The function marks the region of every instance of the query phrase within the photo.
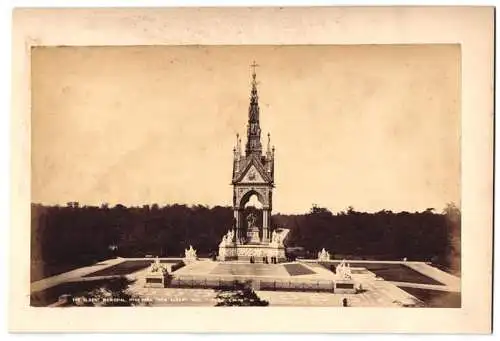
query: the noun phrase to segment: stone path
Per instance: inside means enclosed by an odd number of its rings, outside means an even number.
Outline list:
[[[269,302],[271,306],[313,306],[336,307],[342,306],[342,299],[347,298],[350,306],[355,307],[396,307],[398,306],[393,297],[393,292],[382,286],[374,290],[370,290],[364,293],[354,295],[350,294],[345,295],[328,293],[304,292],[266,291],[255,291],[260,298]],[[141,305],[166,306],[214,306],[218,302],[215,298],[216,294],[215,290],[205,289],[186,289],[164,288],[145,288],[138,284],[130,287],[130,292],[141,297],[140,301]]]
[[[257,295],[262,299],[268,301],[270,306],[326,306],[333,307],[342,305],[342,300],[344,297],[352,296],[354,295],[339,295],[328,293],[316,293],[294,292],[272,291],[256,291]],[[351,297],[347,299],[352,299]]]
[[[195,262],[187,265],[181,268],[174,272],[177,275],[186,275],[190,276],[203,274],[207,274],[214,270],[217,266],[220,263],[212,261],[202,261]]]
[[[140,297],[136,303],[140,305],[165,306],[214,306],[218,302],[215,298],[216,294],[214,290],[202,289],[187,289],[165,288],[146,288],[139,286],[133,286],[128,290],[132,293]]]
[[[391,284],[387,282],[381,281],[380,283],[365,285],[366,291],[362,293],[354,294],[337,294],[327,293],[305,292],[258,291],[256,292],[260,298],[267,300],[271,306],[316,306],[341,307],[343,298],[347,298],[349,306],[354,307],[398,307],[402,303],[419,301],[417,299]]]
[[[390,282],[382,281],[374,281],[364,287],[368,290],[365,293],[369,300],[375,299],[378,303],[386,302],[390,305],[396,305],[396,306],[400,303],[413,303],[417,304],[421,303],[418,299],[410,294],[399,288]],[[378,304],[373,304],[374,307]]]

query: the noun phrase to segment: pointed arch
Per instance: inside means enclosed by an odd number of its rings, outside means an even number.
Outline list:
[[[238,201],[237,206],[241,209],[243,209],[253,195],[257,195],[256,196],[258,200],[262,205],[264,207],[267,201],[263,194],[259,191],[255,189],[248,189],[240,198],[239,203]]]

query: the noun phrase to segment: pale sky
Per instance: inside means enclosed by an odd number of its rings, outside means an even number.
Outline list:
[[[64,204],[69,201],[98,205],[105,202],[111,205],[175,204],[232,205],[232,151],[238,131],[245,143],[251,78],[250,65],[254,59],[260,66],[257,71],[261,112],[262,143],[265,147],[268,131],[276,148],[275,175],[276,187],[273,194],[273,212],[300,213],[308,211],[313,203],[336,212],[350,206],[362,211],[415,211],[433,207],[440,210],[450,201],[460,204],[460,47],[456,45],[366,46],[346,46],[124,47],[81,47],[39,48],[33,49],[32,72],[32,201],[47,204]]]

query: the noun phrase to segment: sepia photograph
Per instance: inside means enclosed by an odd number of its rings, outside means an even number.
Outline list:
[[[378,308],[381,315],[409,311],[450,316],[450,325],[460,328],[452,319],[467,306],[463,292],[466,261],[464,257],[465,217],[472,217],[468,182],[470,158],[464,157],[464,123],[469,119],[464,110],[464,48],[460,42],[330,43],[265,43],[250,39],[247,43],[199,43],[143,44],[60,44],[29,38],[29,131],[22,150],[29,150],[29,188],[29,209],[23,217],[28,224],[24,240],[29,254],[22,279],[29,288],[25,309],[51,312],[66,311],[90,315],[116,306],[139,315],[150,307],[175,313],[183,308],[210,308],[206,313],[224,311],[248,314],[248,306],[271,312],[279,308],[329,308],[337,314],[362,314],[368,308]],[[145,22],[154,26],[159,17],[124,16],[139,23],[119,22],[135,28]],[[484,285],[491,285],[491,264],[484,263]],[[476,223],[477,229],[491,238],[491,225]],[[483,248],[491,255],[491,246],[476,240],[476,250]],[[480,290],[481,304],[488,304],[485,292]],[[392,331],[410,331],[400,326]],[[98,11],[88,14],[94,21]],[[491,171],[485,163],[475,164]]]
[[[110,305],[238,305],[421,307],[460,308],[460,51],[457,45],[318,46],[37,47],[32,50],[32,149],[31,304],[35,306]]]

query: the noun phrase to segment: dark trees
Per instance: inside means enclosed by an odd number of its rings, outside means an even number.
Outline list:
[[[104,204],[100,207],[86,206],[73,202],[64,207],[32,204],[32,232],[31,237],[32,281],[58,272],[51,267],[63,270],[84,265],[115,256],[128,257],[143,257],[148,254],[162,256],[183,256],[184,249],[192,245],[201,257],[208,257],[217,251],[221,237],[232,226],[233,218],[232,208],[217,206],[210,208],[202,205],[190,206],[183,205],[128,207],[120,205],[112,207]],[[441,214],[432,209],[414,213],[404,212],[395,213],[385,210],[374,213],[358,212],[351,207],[344,211],[334,214],[327,209],[315,206],[307,213],[294,215],[276,214],[272,217],[272,226],[291,229],[286,245],[303,247],[312,258],[324,247],[337,258],[401,259],[431,261],[455,272],[460,270],[460,210],[450,203]]]

